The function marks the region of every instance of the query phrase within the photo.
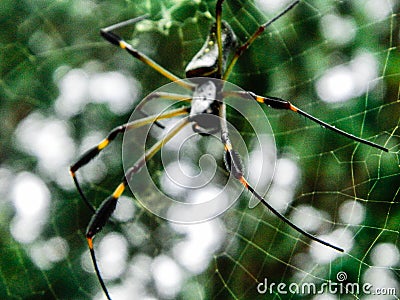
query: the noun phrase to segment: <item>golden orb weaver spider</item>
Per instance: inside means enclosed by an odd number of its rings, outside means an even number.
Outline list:
[[[203,46],[186,67],[186,78],[204,77],[202,81],[182,81],[176,76],[136,49],[117,34],[114,31],[125,26],[134,24],[147,18],[147,15],[132,19],[101,29],[100,33],[107,41],[127,51],[130,55],[146,64],[165,77],[194,93],[190,99],[178,94],[157,93],[151,97],[190,101],[190,106],[171,110],[158,115],[147,116],[141,119],[124,124],[115,128],[97,145],[85,152],[70,168],[70,173],[80,196],[92,211],[93,215],[86,232],[86,238],[95,270],[98,280],[107,299],[111,299],[98,267],[93,244],[93,238],[104,226],[110,218],[117,205],[117,201],[128,184],[128,179],[137,172],[172,138],[184,127],[191,123],[194,132],[205,135],[217,132],[221,132],[221,141],[224,146],[224,157],[226,169],[253,195],[281,220],[308,238],[341,252],[343,249],[322,240],[300,228],[271,206],[261,195],[257,193],[244,176],[240,156],[233,148],[229,135],[226,117],[226,108],[223,99],[231,94],[244,99],[248,97],[257,102],[275,109],[287,110],[297,113],[326,128],[353,140],[378,149],[388,153],[388,149],[373,142],[355,136],[322,121],[296,107],[288,101],[277,97],[261,96],[249,91],[223,92],[223,83],[212,79],[227,80],[239,58],[264,31],[270,25],[295,7],[300,1],[294,1],[282,11],[269,21],[261,25],[242,45],[238,45],[236,35],[227,22],[222,20],[222,7],[224,0],[218,0],[216,4],[215,21]],[[120,183],[111,195],[102,202],[96,210],[89,202],[83,192],[75,173],[94,158],[118,136],[126,131],[173,117],[187,115],[187,119],[177,123],[175,127],[159,141],[152,146],[124,175]]]

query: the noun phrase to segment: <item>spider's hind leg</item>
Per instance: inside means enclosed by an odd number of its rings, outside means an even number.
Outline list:
[[[226,107],[223,102],[220,109],[221,131],[221,140],[224,145],[225,153],[225,162],[227,170],[250,192],[265,206],[274,214],[284,222],[297,231],[307,237],[319,243],[334,249],[343,253],[343,249],[324,241],[305,231],[293,223],[269,204],[262,196],[257,193],[251,185],[247,181],[243,174],[243,169],[240,156],[233,148],[230,140],[229,135],[226,118]]]
[[[246,100],[250,98],[256,100],[259,104],[264,104],[274,109],[287,110],[298,114],[303,116],[308,119],[322,126],[322,127],[346,137],[357,142],[364,144],[383,151],[388,152],[389,149],[376,143],[354,135],[334,126],[327,123],[317,118],[295,106],[289,101],[277,97],[265,96],[259,96],[252,92],[235,91],[233,92],[227,92],[225,96],[236,96]]]

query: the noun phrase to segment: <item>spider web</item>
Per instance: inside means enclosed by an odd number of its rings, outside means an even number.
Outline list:
[[[398,3],[394,1],[327,1],[305,0],[269,28],[240,59],[229,80],[247,90],[290,100],[298,107],[325,121],[351,133],[383,145],[390,150],[386,153],[341,137],[297,115],[265,108],[273,129],[278,152],[274,180],[265,197],[278,210],[303,229],[346,250],[341,254],[310,241],[282,222],[261,205],[249,208],[250,193],[244,192],[238,202],[220,217],[197,225],[175,225],[153,216],[127,193],[121,199],[112,221],[94,241],[102,273],[114,299],[150,298],[171,299],[298,299],[374,298],[353,290],[315,295],[288,291],[289,284],[314,284],[318,288],[329,282],[363,284],[369,283],[374,288],[394,288],[396,293],[386,299],[399,299],[399,183],[400,176],[398,150],[399,102],[399,52]],[[101,140],[111,129],[127,120],[134,106],[142,97],[169,81],[100,39],[99,28],[149,12],[150,18],[132,28],[121,29],[121,34],[141,50],[180,77],[186,65],[203,43],[214,14],[215,1],[53,1],[27,2],[3,1],[1,15],[0,89],[2,126],[0,151],[1,233],[0,295],[2,299],[101,299],[103,295],[93,271],[84,236],[91,214],[79,198],[68,175],[68,167],[81,153]],[[79,172],[86,193],[96,206],[114,190],[121,177],[121,147],[119,139],[98,158]],[[225,1],[223,15],[243,42],[262,23],[278,13],[285,5],[278,1]],[[253,151],[250,155],[257,163],[244,166],[252,181],[268,175],[271,170],[260,169],[257,162],[265,159]],[[164,170],[157,157],[148,166],[161,188],[169,189],[164,180]],[[200,145],[200,155],[213,151],[218,165],[223,166],[222,156],[205,138]],[[247,144],[251,145],[255,135],[245,126],[240,129]],[[234,124],[241,124],[241,119],[231,113],[228,117]],[[279,283],[286,284],[286,295],[277,289]],[[154,127],[154,142],[162,130]],[[148,112],[158,111],[155,103]]]

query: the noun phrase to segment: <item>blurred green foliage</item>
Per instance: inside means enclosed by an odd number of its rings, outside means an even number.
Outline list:
[[[399,228],[398,183],[400,179],[397,154],[399,113],[398,99],[400,66],[399,61],[397,11],[378,21],[367,18],[361,3],[355,4],[350,1],[336,1],[306,0],[277,22],[243,55],[229,80],[255,93],[291,99],[301,108],[356,135],[372,138],[392,149],[390,154],[384,154],[328,132],[298,116],[266,109],[275,133],[279,154],[292,156],[301,168],[301,184],[297,189],[294,205],[307,203],[332,214],[334,225],[347,227],[337,216],[339,204],[348,199],[360,201],[366,208],[366,220],[356,228],[352,252],[327,265],[311,264],[312,269],[294,270],[297,254],[306,251],[307,244],[295,239],[296,234],[259,206],[252,210],[247,208],[248,194],[243,195],[242,201],[223,216],[228,233],[226,243],[204,273],[187,279],[181,294],[181,299],[199,299],[201,294],[208,299],[266,299],[256,291],[257,280],[262,281],[264,277],[276,282],[292,282],[294,273],[304,275],[303,281],[333,279],[338,270],[348,271],[349,282],[359,282],[364,271],[371,266],[368,254],[375,242],[390,242],[398,246]],[[84,231],[91,215],[74,190],[65,190],[57,184],[55,178],[42,173],[35,157],[23,151],[15,140],[15,129],[22,120],[33,112],[39,112],[48,118],[55,115],[54,104],[59,94],[57,80],[64,72],[62,67],[85,68],[94,60],[101,71],[117,71],[134,76],[142,86],[142,97],[169,81],[106,42],[99,36],[99,28],[149,12],[150,16],[144,30],[125,28],[120,30],[121,35],[175,74],[184,77],[184,67],[201,46],[213,20],[215,1],[132,0],[94,1],[18,1],[2,0],[0,14],[0,118],[1,122],[0,167],[11,172],[8,182],[3,180],[1,187],[0,234],[0,299],[91,299],[100,289],[95,277],[82,269],[81,256],[86,250]],[[11,223],[15,215],[11,194],[13,178],[21,171],[29,171],[41,177],[51,192],[50,214],[39,241],[62,235],[70,246],[67,258],[45,270],[39,269],[30,259],[31,244],[19,244],[10,233]],[[328,104],[321,101],[315,91],[315,83],[327,70],[339,64],[348,62],[361,50],[369,51],[378,63],[377,86],[352,101],[341,104]],[[105,132],[127,120],[129,115],[115,115],[105,105],[92,103],[76,116],[63,120],[71,129],[71,134],[77,144],[91,131]],[[165,223],[138,206],[140,212],[134,222],[142,224],[148,231],[147,242],[142,248],[130,247],[129,256],[141,252],[154,256],[168,251],[170,244],[180,240]],[[252,1],[226,0],[224,6],[224,19],[229,21],[242,42],[261,24],[272,16],[259,11]],[[356,30],[354,41],[343,46],[330,42],[320,31],[321,18],[333,13],[353,18]],[[113,189],[121,176],[120,156],[108,159],[112,166],[101,184],[85,185],[96,205]],[[157,295],[154,285],[149,283],[148,289]],[[397,278],[400,270],[396,267],[391,269]],[[203,287],[204,293],[197,291],[198,286]],[[121,230],[115,223],[112,229]]]

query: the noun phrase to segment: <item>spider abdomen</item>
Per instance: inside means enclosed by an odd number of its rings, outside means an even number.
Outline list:
[[[206,78],[198,78],[198,84],[193,94],[193,95],[189,117],[190,121],[193,122],[193,130],[198,133],[207,135],[220,131],[219,113],[219,109],[220,103],[218,100],[218,96],[220,93],[221,88],[217,82],[213,80]]]
[[[217,77],[218,65],[218,54],[217,31],[217,26],[215,22],[210,30],[210,32],[203,46],[188,64],[185,71],[187,79],[201,76],[206,77]],[[237,38],[233,30],[227,22],[222,21],[221,26],[222,59],[222,68],[224,69],[227,59],[236,48],[237,44]]]

